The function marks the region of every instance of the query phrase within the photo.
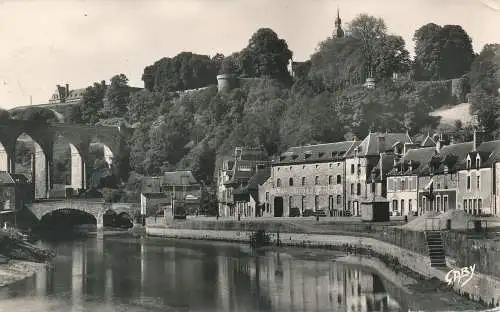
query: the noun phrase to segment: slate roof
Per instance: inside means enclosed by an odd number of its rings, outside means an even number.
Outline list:
[[[409,175],[414,174],[418,174],[421,169],[427,165],[431,158],[436,152],[435,147],[425,147],[421,148],[413,149],[408,150],[402,158],[394,168],[394,165],[388,175],[399,175],[404,174]],[[410,161],[412,166],[411,172],[409,167]],[[403,170],[401,172],[401,166],[403,166]]]
[[[452,171],[459,170],[465,168],[465,162],[467,154],[472,151],[473,147],[473,142],[463,142],[465,143],[460,143],[448,145],[441,147],[439,153],[431,156],[431,159],[435,158],[440,161],[439,166],[434,169],[434,173],[438,174],[443,172],[445,165],[444,161],[445,161],[447,157],[453,156],[457,156],[457,161],[453,168],[447,168]],[[425,167],[423,167],[418,171],[422,175],[428,175],[430,172],[430,166],[428,162]]]
[[[481,158],[481,167],[489,167],[496,162],[500,161],[500,140],[495,140],[493,141],[489,141],[481,143],[477,148],[477,152],[473,154],[470,153],[472,161],[472,166],[474,169],[476,165],[474,160],[475,160],[477,153],[479,153]]]
[[[255,175],[250,178],[246,187],[249,190],[258,190],[258,186],[263,184],[270,178],[271,174],[271,168],[269,167],[265,167],[267,168],[260,169]]]
[[[408,133],[387,133],[373,132],[368,135],[359,145],[357,148],[358,152],[358,156],[374,156],[378,155],[383,152],[388,152],[393,150],[393,146],[397,143],[402,143],[400,144],[409,143],[413,143]],[[379,137],[385,137],[385,147],[383,151],[379,151],[378,144]],[[347,155],[347,157],[352,157],[356,156],[355,151],[357,149],[351,149]]]
[[[269,161],[255,160],[236,160],[233,169],[232,174],[230,179],[223,184],[228,185],[245,183],[249,181],[251,177],[255,174],[257,165],[265,165],[269,163]]]
[[[160,192],[161,186],[161,181],[160,177],[153,177],[147,176],[149,177],[144,177],[142,181],[141,190],[142,193],[155,193]]]
[[[298,163],[309,163],[333,161],[339,161],[343,159],[347,153],[355,147],[360,142],[352,141],[344,141],[342,142],[338,142],[321,144],[292,147],[280,155],[279,160],[275,165],[282,165]]]
[[[11,185],[15,184],[15,180],[13,178],[8,172],[4,171],[0,171],[0,184],[3,185]]]
[[[162,185],[172,186],[173,184],[174,186],[181,185],[198,185],[200,184],[196,179],[193,174],[190,170],[187,170],[183,171],[179,171],[165,172],[163,176],[161,177],[162,181]]]

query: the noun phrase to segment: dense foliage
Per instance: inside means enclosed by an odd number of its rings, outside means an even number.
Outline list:
[[[137,193],[142,175],[157,175],[167,170],[191,169],[200,180],[208,184],[212,182],[216,154],[232,152],[235,146],[263,147],[269,155],[274,155],[293,145],[329,142],[365,136],[368,131],[408,131],[416,136],[436,128],[438,121],[428,113],[444,105],[458,104],[451,94],[451,79],[469,75],[472,86],[473,110],[478,110],[481,124],[489,131],[497,130],[498,107],[499,67],[498,45],[488,45],[475,60],[470,38],[460,26],[428,24],[415,31],[416,57],[412,63],[402,37],[388,33],[383,19],[361,14],[348,24],[349,36],[328,38],[321,43],[310,59],[298,65],[293,80],[287,67],[293,55],[285,41],[269,28],[258,29],[251,37],[246,47],[227,56],[219,53],[212,57],[184,51],[171,58],[166,57],[145,68],[142,77],[146,89],[133,93],[129,92],[127,76],[119,75],[112,77],[109,86],[103,81],[87,88],[81,104],[67,110],[65,115],[68,122],[92,124],[103,123],[105,118],[112,123],[134,125],[133,135],[129,139],[130,158],[119,161],[118,172],[133,171],[130,175],[122,174],[120,181],[129,181],[120,192]],[[216,91],[216,75],[222,73],[243,77],[239,87],[225,93]],[[368,77],[375,78],[377,84],[373,90],[362,86]],[[462,130],[461,137],[469,137],[468,129],[457,122],[454,128]],[[107,200],[114,201],[119,191],[105,191]],[[193,92],[181,92],[187,89],[200,89]],[[394,74],[399,74],[399,78],[394,80]]]
[[[457,78],[469,72],[474,56],[471,39],[462,27],[458,25],[446,25],[442,27],[433,23],[429,23],[419,28],[414,34],[415,48],[415,60],[414,64],[415,74],[415,78],[419,80],[436,80]]]

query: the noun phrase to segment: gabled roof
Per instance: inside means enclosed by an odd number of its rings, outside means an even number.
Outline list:
[[[256,166],[260,164],[265,165],[269,163],[269,161],[257,160],[236,160],[233,168],[232,175],[230,179],[223,184],[227,185],[243,183],[248,182],[251,177],[255,174],[256,170]]]
[[[0,184],[5,185],[12,185],[16,183],[11,174],[5,171],[0,171]]]
[[[436,145],[436,143],[433,138],[431,138],[428,134],[427,137],[422,141],[421,146],[422,147],[435,147]]]
[[[477,152],[473,156],[471,153],[471,159],[475,159],[477,154],[479,154],[481,158],[481,167],[488,167],[500,160],[499,155],[500,157],[500,140],[496,140],[492,141],[482,142],[477,148]],[[473,161],[471,165],[475,168],[475,161]]]
[[[465,162],[467,154],[473,149],[473,142],[463,142],[465,143],[460,143],[448,145],[441,147],[439,153],[432,156],[435,160],[440,160],[439,166],[434,169],[435,173],[439,173],[443,172],[445,165],[444,161],[445,161],[447,157],[453,156],[457,156],[457,161],[453,168],[448,168],[448,170],[459,170],[465,167]],[[428,162],[425,167],[421,167],[420,174],[426,175],[430,173],[430,167]]]
[[[277,165],[282,165],[298,163],[311,163],[325,161],[338,161],[343,159],[347,153],[355,147],[360,142],[352,141],[344,141],[338,142],[321,144],[292,147],[280,155],[280,160],[274,164]]]
[[[271,175],[271,168],[269,167],[265,167],[267,168],[260,169],[255,175],[250,178],[246,187],[249,190],[258,190],[258,186],[262,185],[263,184],[268,180]]]
[[[415,174],[419,173],[420,170],[427,165],[431,158],[436,152],[435,147],[422,147],[424,148],[409,149],[403,156],[401,160],[397,166],[392,168],[389,175],[408,174],[407,175]],[[412,170],[410,172],[409,164],[411,163]],[[401,171],[401,166],[403,166],[403,171]]]
[[[163,176],[161,177],[162,181],[162,185],[166,185],[170,186],[175,185],[175,186],[190,185],[199,185],[199,183],[194,176],[190,170],[187,170],[183,171],[179,171],[165,172]]]
[[[408,133],[385,133],[375,132],[369,134],[359,145],[357,148],[358,152],[357,156],[374,156],[378,155],[383,152],[387,152],[393,150],[392,146],[398,142],[402,144],[407,143],[413,143]],[[385,141],[383,151],[379,150],[378,141],[379,141],[379,137],[383,137]],[[347,156],[352,157],[356,156],[355,149],[349,151]]]

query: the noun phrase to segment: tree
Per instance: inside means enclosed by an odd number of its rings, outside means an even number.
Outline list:
[[[282,81],[290,81],[290,75],[287,67],[292,57],[292,51],[288,49],[288,45],[284,39],[280,39],[276,33],[271,28],[261,28],[251,36],[247,47],[241,51],[241,62],[244,75],[251,77],[269,77],[281,80]]]
[[[469,71],[474,58],[474,53],[472,45],[472,40],[462,27],[458,25],[445,25],[441,30],[441,43],[440,66],[440,79],[449,79],[461,77]]]
[[[82,116],[82,108],[80,103],[76,104],[68,105],[65,107],[64,114],[64,118],[66,123],[74,124],[78,124],[83,123]]]
[[[487,133],[492,134],[499,128],[498,119],[500,116],[500,97],[499,93],[500,89],[500,44],[487,44],[476,58],[472,64],[470,74],[472,102],[471,109],[471,114],[477,114],[481,125]]]
[[[4,109],[0,109],[0,121],[5,121],[10,119],[10,115],[9,111],[8,111]]]
[[[352,37],[361,41],[362,45],[362,54],[364,57],[367,74],[370,75],[374,65],[375,51],[375,46],[378,40],[386,36],[387,27],[383,19],[364,14],[360,14],[348,24],[348,29]]]
[[[49,109],[37,107],[33,107],[12,113],[12,118],[14,119],[25,120],[42,123],[57,123],[58,119],[54,112]]]
[[[128,120],[132,123],[149,121],[152,120],[158,116],[159,110],[161,105],[162,99],[159,94],[151,92],[147,90],[143,90],[135,93],[130,96],[130,99],[127,105],[128,116]]]
[[[433,23],[429,23],[421,27],[415,32],[413,40],[415,41],[415,77],[419,80],[439,80],[456,78],[460,77],[469,71],[474,57],[471,39],[462,27],[458,25],[446,25],[442,27]]]
[[[211,60],[215,67],[216,73],[218,73],[219,74],[222,68],[223,60],[224,62],[225,57],[223,54],[219,53],[217,53],[217,54],[213,56]]]
[[[414,32],[413,40],[415,43],[415,60],[414,64],[415,76],[416,80],[437,80],[440,74],[439,65],[440,65],[441,35],[441,26],[433,23],[429,23],[422,26]]]
[[[182,52],[171,58],[166,57],[157,61],[152,65],[146,67],[142,77],[146,89],[150,91],[177,91],[205,87],[212,84],[216,84],[217,67],[217,63],[221,59],[219,54],[215,60],[210,59],[210,57],[206,55],[195,54],[191,52]]]
[[[127,110],[127,106],[129,101],[130,93],[130,88],[128,85],[128,78],[124,74],[114,75],[111,79],[109,87],[105,91],[104,103],[102,111],[102,115],[107,118],[114,117],[125,117]]]
[[[309,71],[309,79],[321,92],[322,86],[333,92],[344,88],[350,84],[357,84],[362,82],[362,78],[364,74],[364,58],[363,58],[361,41],[351,37],[345,38],[330,38],[320,43],[316,53],[311,56],[311,68]]]
[[[374,49],[372,61],[373,77],[379,80],[381,80],[392,77],[393,73],[405,73],[410,70],[411,64],[409,53],[406,49],[403,37],[390,35],[388,36],[384,36],[378,39],[374,43]]]
[[[93,86],[88,86],[83,94],[81,104],[81,117],[82,121],[88,124],[92,125],[96,123],[101,118],[100,112],[103,108],[104,104],[104,98],[107,87],[105,80],[100,83],[95,82]]]

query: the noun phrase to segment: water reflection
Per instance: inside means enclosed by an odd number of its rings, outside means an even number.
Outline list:
[[[315,261],[298,259],[284,253],[272,252],[257,256],[233,245],[215,245],[192,242],[171,242],[125,238],[105,238],[62,244],[56,247],[58,254],[53,267],[23,282],[8,287],[8,299],[2,301],[2,307],[14,307],[20,311],[89,311],[180,311],[192,310],[201,311],[370,311],[388,311],[404,309],[387,291],[387,282],[368,272],[331,261]]]

